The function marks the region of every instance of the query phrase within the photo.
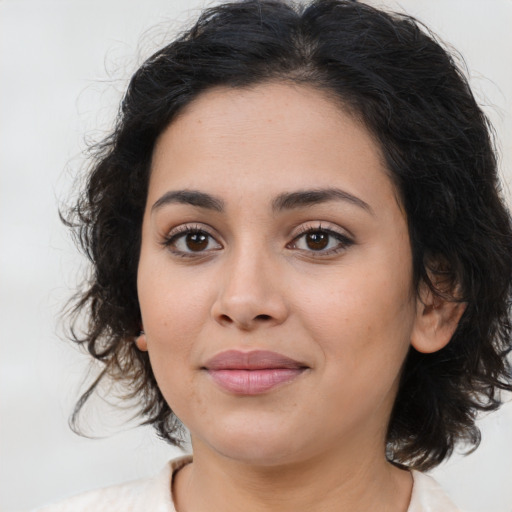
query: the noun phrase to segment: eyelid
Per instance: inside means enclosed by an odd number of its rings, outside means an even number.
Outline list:
[[[303,223],[297,228],[296,227],[296,232],[292,234],[293,239],[296,239],[306,233],[317,231],[323,231],[350,241],[354,242],[354,236],[348,230],[337,225],[332,223],[318,220],[319,221],[314,221]]]
[[[333,255],[341,252],[345,250],[349,247],[355,244],[353,236],[343,229],[338,227],[339,226],[334,227],[329,223],[325,224],[325,222],[318,221],[311,224],[304,224],[299,227],[299,232],[293,235],[293,240],[286,245],[290,249],[296,249],[313,257],[323,257]],[[320,250],[316,251],[313,249],[298,249],[295,245],[300,238],[309,233],[314,233],[316,232],[323,232],[337,239],[339,243],[337,247],[326,250]]]
[[[291,241],[286,244],[286,249],[296,250],[313,257],[324,257],[334,255],[343,251],[355,243],[352,235],[348,234],[346,230],[330,223],[326,223],[321,221],[313,221],[315,222],[301,224],[293,235]],[[181,224],[171,229],[163,237],[161,244],[175,256],[194,258],[198,258],[205,257],[216,251],[224,248],[223,244],[219,241],[220,236],[214,234],[216,231],[211,226],[195,222],[196,223],[189,223]],[[210,239],[214,240],[218,247],[197,251],[184,251],[172,246],[176,241],[191,233],[205,233]],[[329,236],[335,238],[338,242],[337,246],[326,250],[302,249],[296,247],[297,241],[307,233],[324,232]]]
[[[179,225],[169,230],[163,237],[161,244],[173,254],[177,256],[184,257],[196,258],[207,255],[214,251],[216,251],[223,247],[221,242],[219,242],[218,237],[211,232],[214,231],[210,226],[195,222],[197,223],[188,223]],[[198,232],[204,233],[218,244],[219,248],[205,250],[203,251],[183,251],[172,247],[172,244],[177,240],[184,237],[188,234]]]

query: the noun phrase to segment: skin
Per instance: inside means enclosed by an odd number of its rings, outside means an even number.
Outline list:
[[[147,349],[158,384],[173,411],[190,430],[195,460],[178,473],[172,490],[178,511],[256,511],[407,511],[412,485],[411,474],[387,463],[384,452],[386,431],[402,365],[411,344],[424,351],[439,350],[449,339],[458,315],[443,315],[443,305],[434,304],[427,292],[420,301],[412,279],[412,259],[406,219],[376,143],[365,128],[322,93],[310,87],[271,82],[248,89],[212,89],[195,100],[160,136],[153,155],[138,274],[138,291],[145,333],[138,346]],[[306,364],[308,368],[293,380],[256,396],[240,396],[222,390],[204,370],[205,361],[227,349],[274,351]],[[271,203],[282,194],[335,187],[355,199],[337,198],[275,211]],[[224,211],[162,199],[170,191],[192,190],[210,194],[222,202]],[[187,245],[187,228],[204,232],[206,245]],[[303,231],[311,231],[329,241],[325,249],[319,249]]]

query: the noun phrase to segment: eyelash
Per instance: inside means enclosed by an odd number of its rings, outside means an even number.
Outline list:
[[[314,257],[323,257],[333,255],[343,251],[355,243],[347,236],[331,229],[326,228],[319,224],[318,226],[308,227],[304,226],[300,228],[300,232],[285,246],[290,249],[296,248],[297,242],[303,237],[309,234],[318,233],[322,233],[334,238],[339,242],[337,246],[326,251],[320,250],[316,251],[312,249],[311,250],[299,249]],[[162,245],[167,248],[176,256],[186,258],[194,258],[202,256],[212,251],[211,249],[206,251],[190,251],[190,252],[178,250],[172,246],[180,239],[191,234],[202,234],[211,239],[216,240],[207,230],[200,226],[181,225],[176,228],[163,240]]]
[[[176,256],[186,258],[192,258],[200,256],[204,256],[203,251],[198,251],[196,252],[192,251],[188,252],[175,249],[173,246],[180,238],[183,238],[188,235],[199,234],[203,234],[214,240],[216,239],[205,229],[197,225],[193,226],[187,225],[182,225],[172,230],[165,238],[162,243],[163,246],[167,248]]]
[[[294,248],[289,245],[295,245],[298,240],[306,235],[316,233],[323,233],[334,238],[339,242],[337,246],[328,250],[324,251],[319,250],[319,251],[310,250],[305,252],[311,253],[315,257],[323,257],[338,254],[355,243],[347,236],[334,230],[326,228],[319,224],[318,226],[308,227],[305,226],[301,227],[299,232],[289,244],[287,244],[287,247]]]

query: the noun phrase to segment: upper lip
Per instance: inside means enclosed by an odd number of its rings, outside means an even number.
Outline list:
[[[289,369],[306,368],[306,365],[296,360],[275,352],[264,350],[243,351],[235,350],[227,350],[216,355],[207,361],[203,367],[209,370],[246,370],[277,369],[284,368]]]

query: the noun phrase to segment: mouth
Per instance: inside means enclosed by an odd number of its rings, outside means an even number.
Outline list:
[[[230,350],[221,353],[208,360],[203,368],[220,388],[230,393],[240,395],[256,395],[264,393],[295,379],[303,373],[309,367],[305,364],[275,352],[261,350],[246,352],[234,350]]]

